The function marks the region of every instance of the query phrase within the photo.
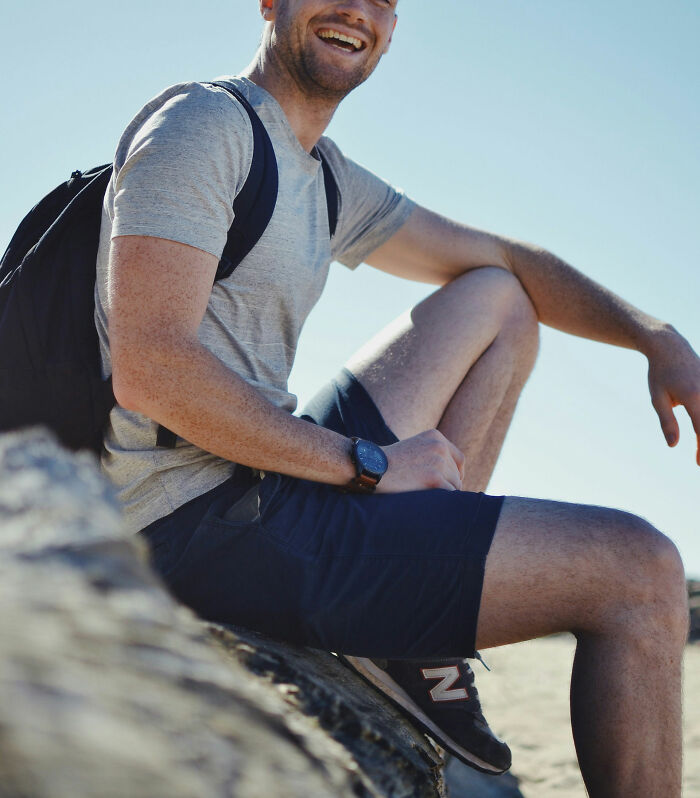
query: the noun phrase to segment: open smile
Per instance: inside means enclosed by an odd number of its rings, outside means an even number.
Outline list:
[[[323,27],[315,33],[324,43],[337,49],[352,53],[361,51],[366,48],[366,43],[356,36],[344,33],[336,29],[328,27]]]

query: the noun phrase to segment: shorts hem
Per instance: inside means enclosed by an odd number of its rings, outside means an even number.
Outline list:
[[[505,497],[481,494],[477,511],[467,534],[469,550],[462,558],[461,596],[457,603],[458,613],[455,623],[455,639],[464,643],[457,655],[472,658],[476,657],[476,637],[485,573],[485,565]],[[480,534],[477,540],[471,539],[473,530],[477,530]]]

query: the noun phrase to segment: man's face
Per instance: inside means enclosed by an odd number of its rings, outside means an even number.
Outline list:
[[[266,19],[273,24],[270,42],[275,57],[305,92],[335,99],[340,99],[369,77],[388,48],[396,21],[396,7],[398,0],[263,0],[270,3]]]

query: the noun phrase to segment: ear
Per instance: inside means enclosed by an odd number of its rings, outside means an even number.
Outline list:
[[[274,19],[275,1],[273,0],[259,0],[261,17],[262,16],[266,22],[270,22]]]
[[[396,26],[398,20],[398,16],[395,14],[394,18],[392,30],[386,45],[384,49],[383,54],[385,54],[389,51],[393,36]]]

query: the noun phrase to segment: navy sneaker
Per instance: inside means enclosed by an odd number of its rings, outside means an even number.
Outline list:
[[[462,762],[482,772],[494,775],[502,774],[511,767],[511,753],[509,747],[492,732],[484,718],[474,680],[474,674],[466,659],[449,659],[429,662],[369,659],[338,654],[340,659],[388,697],[407,715],[411,721]]]

